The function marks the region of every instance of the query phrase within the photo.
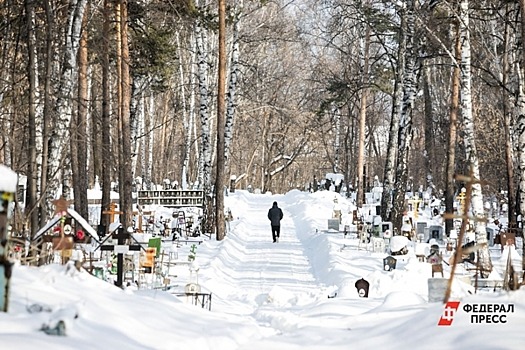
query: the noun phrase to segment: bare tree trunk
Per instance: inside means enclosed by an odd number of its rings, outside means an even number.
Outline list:
[[[383,190],[381,202],[381,215],[384,220],[392,220],[392,212],[394,188],[394,181],[397,161],[399,124],[402,106],[403,92],[403,80],[405,73],[405,68],[407,37],[406,32],[407,28],[406,11],[403,7],[399,14],[401,20],[399,34],[399,40],[397,58],[396,74],[392,106],[393,104],[388,141],[387,152],[385,163],[385,167],[383,179]]]
[[[512,133],[511,120],[512,116],[511,109],[509,105],[509,96],[507,90],[508,86],[509,68],[509,44],[510,40],[509,25],[509,21],[510,19],[508,5],[506,5],[504,38],[503,44],[502,75],[502,83],[503,87],[501,96],[502,100],[504,125],[505,125],[505,154],[507,169],[507,181],[508,203],[508,227],[517,227],[517,214],[520,208],[517,208],[515,179],[514,168],[514,163],[513,144],[511,135]]]
[[[132,86],[130,108],[130,125],[131,155],[131,172],[132,170],[131,178],[134,182],[136,175],[139,151],[144,139],[141,137],[141,128],[144,124],[144,93],[148,80],[141,76],[135,76],[133,79]]]
[[[101,124],[102,142],[102,147],[101,151],[102,159],[102,196],[101,203],[100,224],[104,229],[106,234],[109,227],[109,216],[103,214],[102,212],[109,209],[111,185],[111,170],[112,158],[110,134],[111,127],[110,116],[110,99],[109,76],[109,67],[110,63],[109,59],[110,19],[111,10],[110,5],[110,0],[104,0],[103,17],[104,15],[103,28],[102,75],[102,120]]]
[[[196,30],[197,56],[198,72],[199,90],[200,98],[199,102],[200,108],[201,132],[200,142],[201,146],[201,154],[199,160],[199,173],[198,180],[201,187],[208,193],[211,191],[211,142],[208,98],[207,67],[206,43],[204,41],[206,36],[200,23],[197,23],[195,28]]]
[[[479,162],[475,141],[474,122],[472,113],[471,86],[471,57],[470,44],[469,21],[469,0],[461,0],[460,5],[460,12],[459,16],[460,22],[461,54],[461,108],[464,125],[464,139],[467,161],[471,168],[471,176],[475,179],[480,179]],[[478,263],[482,277],[486,279],[492,270],[492,265],[487,243],[486,226],[485,221],[477,221],[475,225],[475,236],[476,242],[479,247],[478,252]],[[475,218],[482,218],[484,214],[483,198],[481,185],[479,182],[472,185],[472,190],[471,207],[472,213]]]
[[[518,68],[519,75],[518,100],[518,116],[517,120],[518,140],[518,153],[519,175],[519,193],[520,213],[523,217],[525,214],[525,92],[523,71],[522,70],[523,66]],[[521,37],[525,39],[525,0],[520,0],[521,24]],[[522,254],[522,260],[523,276],[525,276],[525,251]],[[525,59],[525,45],[522,39],[521,45],[522,44],[521,50],[522,50],[523,59]],[[523,244],[525,249],[525,239],[523,239]]]
[[[433,118],[436,113],[433,102],[431,91],[431,80],[430,82],[431,73],[429,65],[425,65],[423,68],[423,84],[424,102],[425,110],[424,108],[425,118],[424,128],[425,142],[425,166],[427,182],[434,178],[434,169],[433,164],[436,160],[435,153],[435,147],[433,131],[433,127],[434,123]]]
[[[216,204],[215,226],[216,232],[216,239],[220,240],[224,239],[225,233],[224,206],[224,191],[223,187],[225,183],[225,123],[225,95],[226,73],[226,25],[225,21],[226,13],[226,0],[219,0],[219,53],[218,82],[217,105],[217,146],[215,190]]]
[[[460,71],[459,62],[461,55],[461,49],[458,24],[456,27],[455,53],[456,61],[453,69],[452,80],[451,101],[449,115],[448,143],[447,150],[446,184],[445,199],[445,209],[447,213],[453,213],[453,206],[455,189],[454,182],[456,154],[457,132],[457,119],[459,108]],[[450,230],[453,229],[453,219],[447,218],[445,221],[445,229],[447,236],[450,234]]]
[[[180,81],[182,82],[181,93],[183,108],[183,133],[184,137],[181,175],[181,187],[186,190],[188,182],[189,161],[190,162],[192,132],[194,123],[194,110],[195,95],[193,87],[194,85],[194,68],[195,70],[194,60],[195,50],[192,49],[188,64],[186,65],[190,67],[189,82],[189,96],[187,96],[185,88],[186,84],[184,65],[182,63],[179,65]],[[177,33],[177,45],[180,49],[180,53],[181,61],[183,56],[182,52],[182,48],[180,44],[180,37]],[[195,40],[190,40],[190,44],[193,49],[195,46]]]
[[[77,59],[83,16],[87,0],[70,0],[68,12],[68,17],[66,29],[66,36],[64,54],[62,61],[62,69],[59,86],[58,96],[53,111],[53,115],[55,122],[50,140],[49,152],[50,156],[48,160],[46,201],[47,211],[50,216],[54,212],[53,201],[56,196],[60,182],[59,179],[63,164],[63,159],[68,155],[67,146],[69,142],[70,135],[69,131],[72,113],[72,94],[73,82],[76,81]]]
[[[79,65],[78,88],[78,102],[76,123],[73,124],[72,151],[72,155],[71,159],[73,172],[74,200],[76,210],[83,218],[88,219],[88,205],[87,192],[88,182],[87,159],[87,115],[88,111],[87,107],[88,103],[88,56],[87,41],[88,35],[86,25],[88,16],[84,16],[84,28],[80,42],[78,61]]]
[[[406,19],[407,23],[406,30],[406,53],[404,74],[403,81],[403,98],[400,118],[399,123],[398,150],[398,155],[395,180],[392,214],[392,219],[393,227],[400,229],[402,224],[402,219],[405,208],[405,197],[408,181],[408,160],[412,139],[412,113],[417,87],[417,71],[419,70],[417,57],[418,51],[415,47],[415,25],[414,4],[414,0],[408,0],[406,6]]]
[[[356,203],[357,207],[362,207],[364,202],[365,190],[364,171],[365,139],[366,115],[368,88],[368,80],[370,41],[370,29],[369,25],[366,25],[366,29],[364,41],[363,53],[363,57],[362,80],[360,105],[359,120],[358,152],[357,163],[357,180]]]
[[[38,90],[37,81],[38,71],[36,47],[35,20],[35,13],[32,1],[25,0],[26,20],[28,27],[27,45],[28,53],[28,68],[29,87],[28,96],[29,100],[28,117],[28,127],[29,131],[28,148],[28,156],[27,193],[27,199],[26,208],[30,217],[30,227],[31,231],[30,235],[32,238],[39,226],[37,202],[38,191],[37,186],[38,177],[37,160],[37,138],[36,121],[37,117],[36,106],[38,102],[37,92]]]
[[[121,151],[121,159],[120,163],[121,169],[119,182],[122,183],[121,192],[119,195],[122,213],[121,216],[121,223],[126,230],[131,225],[133,212],[132,203],[132,182],[131,155],[131,134],[130,117],[131,81],[129,69],[130,64],[128,40],[128,21],[127,10],[128,0],[120,0],[120,20],[121,58],[121,78],[120,83],[122,95],[122,100],[120,106],[120,110],[121,142],[122,146]]]
[[[231,144],[233,137],[233,130],[236,101],[236,91],[238,87],[239,65],[240,50],[239,43],[239,26],[242,9],[238,12],[238,15],[233,24],[232,52],[231,57],[230,71],[228,91],[226,115],[225,134],[225,154],[226,162],[225,167],[229,169],[231,150]]]

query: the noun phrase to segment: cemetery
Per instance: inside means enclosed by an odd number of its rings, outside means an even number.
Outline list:
[[[103,280],[123,288],[142,289],[155,289],[167,291],[181,297],[188,302],[211,310],[211,292],[198,284],[199,267],[195,262],[199,244],[211,238],[201,231],[204,200],[203,190],[166,189],[138,191],[133,218],[133,227],[124,229],[119,221],[118,195],[101,214],[108,216],[110,225],[106,230],[97,224],[100,217],[100,188],[90,189],[89,208],[90,218],[83,218],[73,209],[72,202],[61,198],[55,201],[55,216],[42,227],[30,242],[21,238],[17,240],[17,249],[13,249],[10,257],[27,264],[38,260],[40,264],[61,264],[71,268],[82,269]],[[38,256],[31,257],[27,255],[30,246],[39,247]]]
[[[30,242],[20,241],[19,248],[11,251],[9,258],[28,264],[37,259],[40,264],[62,265],[69,271],[85,271],[99,279],[124,289],[137,291],[154,290],[168,293],[191,305],[211,311],[213,291],[200,282],[199,247],[212,239],[202,229],[204,198],[203,190],[185,189],[164,188],[154,190],[138,190],[133,215],[133,226],[125,228],[120,224],[118,198],[114,198],[105,211],[101,209],[97,191],[91,190],[90,213],[101,213],[109,218],[109,228],[97,226],[98,216],[83,218],[73,209],[72,201],[61,198],[53,201],[56,215],[41,228]],[[487,224],[487,239],[491,254],[498,262],[489,278],[482,278],[477,256],[478,246],[474,240],[473,225],[465,224],[466,211],[463,205],[469,194],[463,191],[458,195],[453,229],[447,237],[443,219],[442,208],[414,194],[407,194],[401,227],[394,227],[393,223],[382,219],[380,212],[381,191],[377,187],[365,194],[366,202],[359,208],[339,194],[343,185],[334,174],[327,174],[329,185],[318,186],[318,192],[331,198],[331,213],[322,218],[327,226],[316,228],[316,234],[326,237],[337,246],[341,258],[375,260],[375,265],[367,267],[375,272],[353,280],[354,296],[361,298],[373,297],[381,288],[374,274],[393,278],[401,271],[419,270],[424,271],[429,303],[442,302],[450,297],[452,290],[452,280],[460,282],[469,293],[493,293],[497,291],[517,290],[523,283],[523,270],[511,261],[513,251],[519,254],[523,239],[520,231],[507,229],[499,221],[494,219]],[[225,211],[225,224],[229,231],[235,218],[228,207]],[[38,256],[29,257],[26,253],[30,245],[40,247]],[[62,330],[49,326],[43,331],[49,334],[60,334]],[[253,196],[265,196],[257,189],[246,189],[246,193]],[[327,296],[335,299],[340,294],[345,296],[345,289]]]
[[[422,200],[418,194],[407,193],[406,208],[402,226],[398,228],[393,227],[392,223],[383,221],[380,215],[381,188],[375,188],[365,194],[366,201],[361,208],[343,211],[335,198],[332,217],[327,219],[327,229],[320,229],[324,233],[329,233],[331,237],[339,237],[340,251],[350,253],[363,250],[382,260],[383,269],[386,273],[404,267],[416,260],[423,265],[428,265],[430,271],[428,284],[430,300],[443,300],[446,282],[445,273],[472,286],[474,291],[517,290],[523,283],[523,269],[516,270],[510,262],[511,251],[523,252],[523,234],[520,229],[503,227],[498,218],[491,218],[486,226],[487,242],[492,256],[498,258],[505,254],[509,257],[504,265],[495,266],[495,272],[486,279],[482,279],[477,261],[477,246],[474,240],[473,226],[468,224],[462,228],[462,217],[466,218],[465,201],[467,195],[464,187],[455,198],[454,208],[458,211],[454,217],[454,226],[448,237],[445,233],[443,209],[430,199]],[[360,296],[364,295],[363,286],[367,280],[359,280],[355,285]],[[456,254],[461,251],[459,260],[455,264]],[[432,292],[438,294],[431,297]],[[459,238],[458,231],[462,234]]]

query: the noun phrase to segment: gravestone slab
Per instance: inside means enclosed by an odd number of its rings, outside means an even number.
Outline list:
[[[430,240],[434,239],[438,241],[442,241],[444,232],[443,226],[435,225],[433,225],[429,227],[428,234],[428,240]]]
[[[393,257],[391,256],[389,256],[383,259],[383,266],[385,271],[391,271],[396,268],[396,264],[397,260]]]
[[[334,230],[339,231],[339,227],[340,223],[339,219],[328,219],[328,230]]]
[[[424,236],[425,232],[425,228],[427,227],[427,223],[425,222],[417,222],[416,227],[416,234],[418,235],[423,234]]]
[[[385,243],[383,238],[376,237],[372,237],[372,240],[373,252],[380,253],[384,253],[385,251]]]

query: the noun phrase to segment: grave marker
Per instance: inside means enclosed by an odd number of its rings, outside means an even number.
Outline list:
[[[340,223],[339,219],[328,219],[328,230],[334,230],[339,231],[339,227]]]
[[[383,259],[383,266],[385,271],[391,271],[396,268],[396,264],[397,260],[393,257],[391,256],[389,256]]]
[[[111,202],[108,206],[108,210],[103,211],[102,214],[109,215],[109,224],[110,224],[114,223],[115,217],[115,215],[119,215],[124,213],[116,210],[117,206],[117,204],[113,202]]]
[[[383,238],[373,237],[372,238],[372,246],[373,252],[380,253],[384,253],[385,251],[385,243]]]
[[[125,231],[122,227],[118,229],[118,233],[113,233],[107,236],[100,244],[96,249],[100,248],[102,252],[103,251],[114,251],[117,255],[117,281],[115,282],[115,286],[122,287],[123,283],[123,272],[124,262],[123,255],[129,251],[139,251],[143,249],[139,243],[134,239],[130,232]],[[110,238],[117,239],[117,245],[107,244],[103,244]],[[134,240],[136,244],[126,244],[126,241],[130,239]]]
[[[369,282],[362,278],[358,280],[357,280],[355,284],[359,297],[366,298],[368,298],[369,286]]]

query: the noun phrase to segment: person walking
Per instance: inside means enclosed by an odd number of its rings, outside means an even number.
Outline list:
[[[278,207],[278,203],[274,200],[272,208],[269,209],[268,214],[268,218],[271,222],[272,236],[274,244],[275,243],[279,241],[280,231],[280,222],[283,218],[283,214],[282,210]]]

